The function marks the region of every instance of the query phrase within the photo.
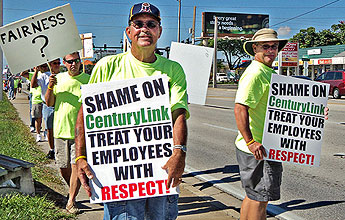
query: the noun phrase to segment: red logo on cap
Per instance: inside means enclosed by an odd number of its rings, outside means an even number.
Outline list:
[[[150,6],[150,4],[146,2],[144,3],[142,3],[142,7],[140,11],[141,12],[145,12],[152,13]]]

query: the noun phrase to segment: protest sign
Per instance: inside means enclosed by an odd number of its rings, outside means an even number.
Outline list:
[[[176,188],[167,189],[166,185],[168,176],[166,170],[160,168],[166,163],[173,151],[171,110],[169,100],[168,80],[166,75],[130,79],[121,81],[82,85],[82,92],[85,133],[87,156],[87,160],[94,174],[94,178],[89,182],[92,189],[91,203],[96,203],[123,200],[160,196],[172,194],[177,194]]]
[[[183,68],[186,75],[187,87],[188,98],[188,102],[194,104],[205,105],[208,85],[212,63],[214,50],[213,48],[206,47],[172,42],[171,46],[169,59],[178,62]]]
[[[82,45],[70,5],[66,3],[66,5],[55,8],[6,25],[0,28],[0,45],[12,72],[17,73],[66,55],[70,53],[81,49]]]
[[[268,156],[264,159],[275,161],[286,162],[312,166],[319,166],[320,162],[321,147],[325,123],[324,114],[329,92],[329,84],[320,83],[296,78],[273,74],[272,77],[268,100],[266,116],[262,143],[266,150]]]

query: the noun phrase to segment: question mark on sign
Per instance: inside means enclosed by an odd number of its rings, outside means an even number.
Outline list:
[[[35,37],[32,41],[33,45],[34,44],[36,43],[36,39],[41,38],[45,39],[44,40],[44,44],[41,48],[40,50],[42,54],[41,53],[42,57],[45,57],[45,55],[43,51],[43,49],[47,46],[49,41],[47,36],[43,35],[39,35]]]

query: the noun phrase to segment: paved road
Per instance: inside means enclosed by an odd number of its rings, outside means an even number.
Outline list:
[[[329,99],[329,106],[331,110],[329,119],[326,124],[325,129],[325,136],[322,148],[321,161],[321,167],[312,167],[284,164],[284,170],[282,190],[282,199],[274,204],[279,205],[287,210],[284,214],[295,214],[306,219],[345,219],[345,176],[344,171],[345,163],[345,159],[333,156],[336,153],[345,152],[344,145],[344,137],[345,125],[338,122],[345,122],[344,114],[345,110],[345,98],[339,100]],[[234,142],[237,132],[233,111],[235,94],[236,90],[232,89],[209,89],[208,93],[206,106],[190,105],[191,117],[188,123],[189,129],[189,140],[188,144],[189,148],[187,163],[190,168],[202,171],[208,174],[212,182],[218,186],[223,187],[230,186],[241,190],[237,164],[236,163]]]

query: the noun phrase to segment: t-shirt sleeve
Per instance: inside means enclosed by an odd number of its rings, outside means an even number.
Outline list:
[[[99,61],[97,63],[93,69],[92,72],[91,76],[88,83],[90,84],[95,83],[109,81],[106,79],[108,74],[109,68],[108,60],[105,56],[105,58],[103,58]]]
[[[171,98],[170,96],[171,104],[171,110],[172,112],[178,108],[182,108],[186,110],[186,118],[188,119],[190,115],[188,107],[187,85],[186,78],[186,77],[182,67],[177,63],[173,66],[173,68],[172,79],[170,83],[170,90]]]
[[[240,80],[239,85],[236,96],[235,103],[237,103],[245,105],[251,108],[256,108],[256,107],[263,95],[265,90],[262,83],[261,84],[262,79],[260,78],[260,74],[250,73],[246,73]]]
[[[41,75],[37,76],[37,83],[41,88],[42,86],[44,81],[42,77],[42,73]]]

